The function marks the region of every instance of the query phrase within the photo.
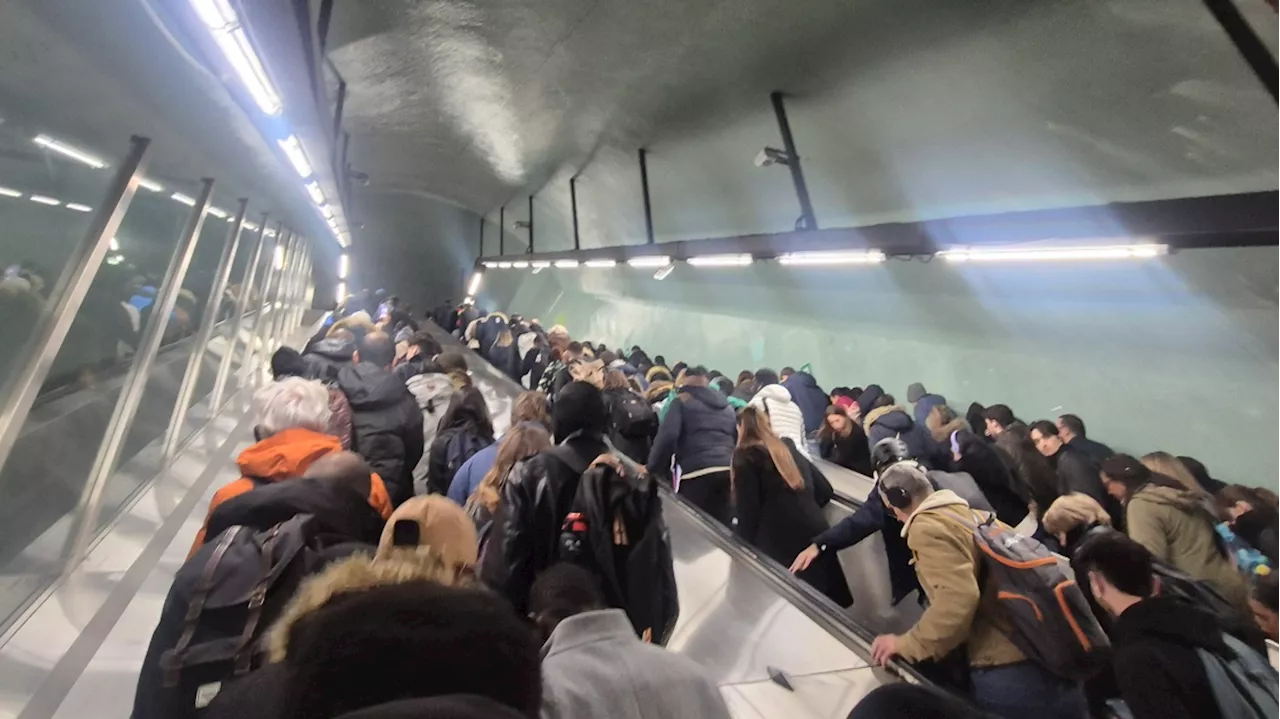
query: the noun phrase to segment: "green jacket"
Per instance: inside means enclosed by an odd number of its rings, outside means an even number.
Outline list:
[[[1192,492],[1166,487],[1147,485],[1130,498],[1126,507],[1126,525],[1129,536],[1147,548],[1155,556],[1193,577],[1210,585],[1238,607],[1246,608],[1249,592],[1248,583],[1225,554],[1220,550],[1215,529],[1216,517],[1198,496]]]

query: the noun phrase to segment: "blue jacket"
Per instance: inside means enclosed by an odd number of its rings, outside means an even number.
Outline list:
[[[789,377],[782,384],[791,394],[794,401],[803,414],[806,434],[817,431],[823,425],[826,409],[830,403],[828,395],[817,384],[813,376],[805,372],[797,372]]]
[[[865,416],[863,428],[867,435],[869,446],[873,449],[878,442],[890,437],[900,437],[906,444],[911,456],[930,468],[946,468],[949,464],[949,452],[943,452],[941,445],[935,442],[924,425],[915,423],[902,407],[891,406],[875,409]]]
[[[902,525],[884,506],[877,485],[864,502],[855,512],[816,537],[813,541],[824,553],[833,552],[853,546],[877,532],[881,532],[891,579],[892,603],[896,604],[920,586],[911,562],[912,554],[905,540],[901,535]]]
[[[708,387],[686,386],[681,389],[662,422],[648,458],[647,467],[650,473],[667,474],[673,455],[684,474],[712,467],[730,468],[737,438],[736,415],[723,393]]]
[[[499,442],[495,442],[478,451],[463,463],[457,471],[451,481],[447,491],[447,497],[460,505],[465,505],[468,499],[477,488],[496,460]]]
[[[926,426],[926,420],[933,407],[946,404],[945,397],[937,394],[926,394],[919,399],[915,404],[914,409],[914,415],[915,423],[922,427]]]

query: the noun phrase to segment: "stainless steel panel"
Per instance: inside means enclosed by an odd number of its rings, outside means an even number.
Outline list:
[[[865,668],[803,676],[792,676],[788,678],[794,690],[789,690],[771,680],[722,686],[721,690],[732,715],[737,719],[845,719],[854,706],[873,689],[895,679],[877,668]]]

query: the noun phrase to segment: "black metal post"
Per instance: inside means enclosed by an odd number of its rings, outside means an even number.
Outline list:
[[[791,173],[795,190],[800,206],[805,229],[814,230],[818,229],[802,169],[800,160],[791,131],[786,113],[782,92],[774,92],[770,95],[788,159],[787,163]]]
[[[317,33],[320,50],[319,54],[322,58],[326,56],[327,46],[327,36],[329,31],[334,0],[321,0],[317,21]]]
[[[484,236],[485,222],[483,217],[480,218],[479,247],[477,258],[477,261],[484,256]]]
[[[338,142],[342,132],[342,123],[347,87],[345,80],[341,80],[338,85],[333,122],[333,142],[332,163],[335,173],[340,172],[342,168],[339,163],[342,150]]]
[[[530,195],[528,199],[529,214],[528,239],[528,247],[527,252],[531,254],[534,250],[534,196]]]
[[[571,200],[571,208],[573,227],[574,250],[580,250],[579,222],[578,218],[576,196],[576,176],[569,181]]]
[[[647,169],[646,150],[641,148],[638,153],[642,185],[644,210],[646,226],[647,243],[652,244],[655,242],[651,210],[651,205]]]
[[[1214,18],[1223,29],[1242,57],[1265,87],[1275,101],[1278,97],[1278,80],[1277,63],[1266,46],[1249,25],[1234,0],[1204,0],[1204,4]]]
[[[505,219],[504,215],[505,211],[505,206],[500,207],[500,217],[499,221],[500,229],[499,237],[500,243],[500,250],[499,254],[500,256],[505,254]]]

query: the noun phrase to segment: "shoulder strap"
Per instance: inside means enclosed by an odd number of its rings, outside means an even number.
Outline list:
[[[243,526],[234,526],[223,532],[208,560],[195,591],[189,601],[184,621],[184,628],[173,650],[162,657],[161,662],[164,673],[164,687],[177,687],[187,650],[195,634],[198,623],[211,590],[218,566],[233,542],[244,528]]]
[[[248,615],[239,642],[235,657],[235,675],[242,675],[249,671],[253,654],[249,649],[261,618],[263,607],[272,577],[271,572],[274,561],[274,549],[281,525],[277,524],[271,530],[262,547],[260,570],[260,578],[251,595],[248,605]]]

